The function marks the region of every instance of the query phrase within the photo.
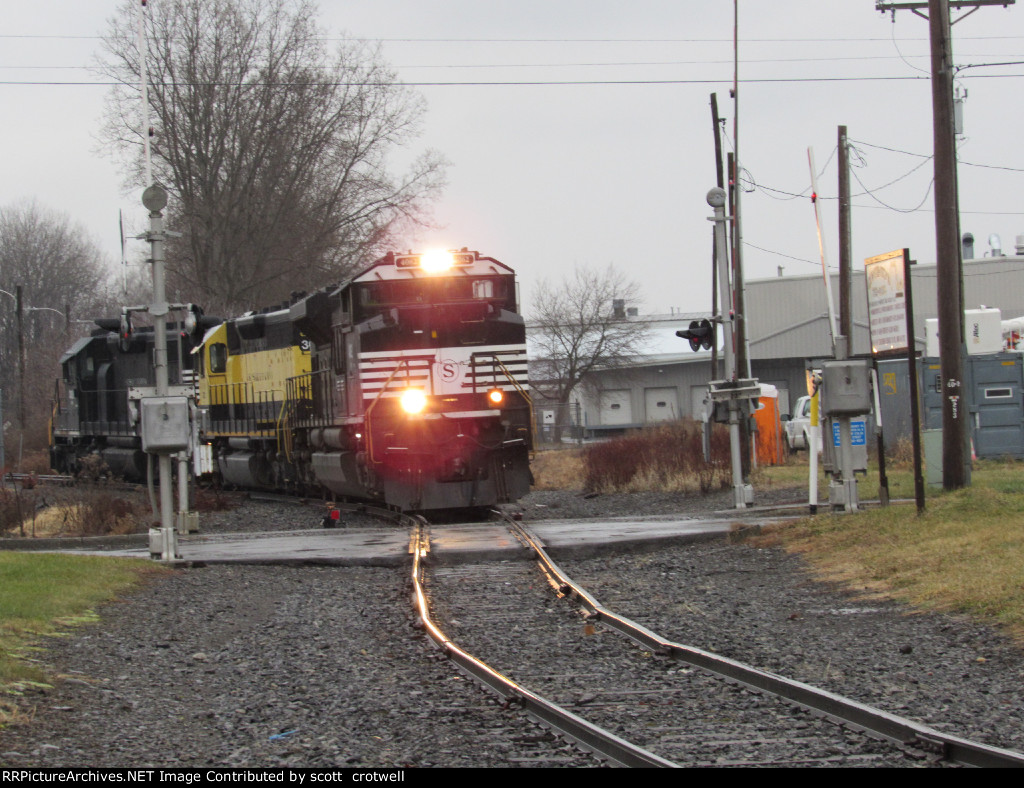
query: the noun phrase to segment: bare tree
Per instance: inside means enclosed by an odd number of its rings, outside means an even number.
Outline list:
[[[529,322],[534,353],[531,359],[531,387],[554,404],[567,405],[574,390],[583,382],[590,370],[622,367],[637,356],[649,334],[649,324],[625,314],[624,305],[637,302],[639,287],[610,265],[602,272],[580,267],[558,285],[542,282]]]
[[[43,444],[54,382],[58,374],[58,360],[77,333],[72,316],[82,317],[101,305],[108,291],[108,271],[98,246],[65,215],[45,209],[32,201],[0,208],[0,287],[7,295],[0,294],[0,386],[4,393],[4,418],[24,433],[27,448]],[[19,321],[16,296],[20,288],[22,309]],[[24,380],[20,379],[22,346],[24,350]],[[26,415],[22,425],[15,416],[22,412]]]
[[[345,40],[330,55],[310,0],[163,0],[150,4],[147,16],[154,173],[173,195],[168,224],[184,236],[168,246],[169,283],[211,308],[237,310],[283,300],[291,290],[312,288],[336,281],[378,252],[411,223],[424,221],[426,206],[443,184],[443,162],[433,152],[422,155],[403,176],[393,176],[386,167],[387,157],[415,137],[423,110],[422,100],[398,83],[373,46]],[[133,185],[142,185],[143,173],[136,2],[126,2],[104,40],[107,57],[100,70],[120,83],[109,96],[105,138],[130,157]]]

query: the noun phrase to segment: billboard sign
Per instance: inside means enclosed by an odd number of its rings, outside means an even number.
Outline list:
[[[869,324],[873,354],[877,356],[907,351],[909,344],[907,332],[907,310],[905,274],[905,250],[898,250],[865,260]]]

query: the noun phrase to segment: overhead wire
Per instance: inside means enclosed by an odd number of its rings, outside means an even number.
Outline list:
[[[394,43],[548,43],[557,44],[580,43],[628,43],[632,44],[673,43],[733,43],[733,38],[666,38],[662,39],[648,38],[480,38],[384,37],[348,36],[321,36],[322,41],[350,41]],[[804,43],[853,43],[886,42],[888,38],[874,37],[804,37],[800,38],[742,38],[739,43],[776,43],[781,44]],[[59,34],[55,33],[37,34],[2,33],[0,39],[85,39],[102,40],[102,35]],[[961,36],[959,40],[989,41],[994,40],[1021,40],[1024,36],[991,35],[987,36]],[[927,43],[928,36],[909,40]]]
[[[850,143],[864,146],[924,159],[930,159],[933,157],[928,154],[922,154],[866,142],[857,140]],[[989,169],[1003,170],[1011,172],[1024,172],[1024,168],[1019,168],[996,165],[984,164],[976,163],[958,159],[958,165]]]

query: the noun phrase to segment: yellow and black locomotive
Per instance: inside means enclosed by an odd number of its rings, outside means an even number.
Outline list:
[[[283,309],[231,319],[208,332],[197,351],[203,470],[217,474],[226,482],[239,486],[312,491],[322,487],[342,499],[366,499],[409,511],[478,508],[517,499],[529,491],[532,414],[527,389],[525,326],[518,309],[514,271],[497,260],[466,250],[427,254],[388,254],[341,286],[318,291]]]

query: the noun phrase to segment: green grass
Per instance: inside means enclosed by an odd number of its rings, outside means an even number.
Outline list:
[[[27,687],[48,683],[50,679],[33,657],[42,638],[59,634],[71,627],[96,620],[94,608],[136,585],[147,575],[168,570],[143,560],[56,554],[4,552],[0,554],[0,694],[16,695]],[[0,703],[0,726],[13,710],[11,704]]]

